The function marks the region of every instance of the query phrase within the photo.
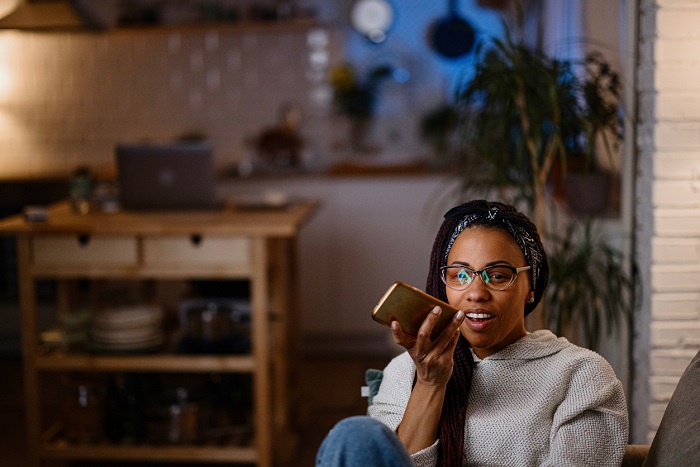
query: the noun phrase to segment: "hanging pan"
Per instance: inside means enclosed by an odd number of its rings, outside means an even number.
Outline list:
[[[457,13],[456,0],[448,0],[448,15],[434,21],[429,30],[429,41],[431,48],[441,55],[451,59],[460,57],[467,54],[472,50],[475,40],[475,32],[471,25]]]

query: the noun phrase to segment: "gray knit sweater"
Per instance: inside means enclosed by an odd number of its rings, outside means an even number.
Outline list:
[[[540,330],[527,335],[504,349],[482,360],[474,356],[476,363],[468,405],[465,432],[465,465],[493,466],[620,466],[628,438],[628,416],[623,388],[609,364],[597,353],[578,347],[546,330]],[[385,369],[380,389],[368,411],[369,415],[396,430],[401,421],[412,389],[415,367],[409,355],[405,352],[392,360]],[[437,442],[412,456],[417,466],[436,466]]]

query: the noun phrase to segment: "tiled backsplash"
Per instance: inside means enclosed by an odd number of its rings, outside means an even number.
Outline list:
[[[157,30],[100,34],[80,33],[46,33],[5,31],[0,33],[0,139],[3,149],[0,153],[0,178],[27,177],[50,174],[66,174],[79,164],[87,164],[97,169],[111,166],[116,142],[147,140],[168,141],[191,132],[203,133],[214,144],[216,161],[219,168],[231,166],[246,153],[246,142],[265,128],[279,123],[282,106],[291,105],[300,108],[303,118],[302,133],[317,151],[324,152],[338,135],[338,117],[333,114],[328,77],[329,66],[342,60],[343,37],[340,31],[323,27],[281,27],[256,29],[213,28],[209,29]]]
[[[214,146],[217,166],[228,168],[249,154],[247,142],[266,128],[280,123],[282,110],[288,104],[302,110],[302,134],[313,162],[327,165],[349,156],[347,120],[335,112],[329,80],[330,68],[348,59],[364,75],[372,66],[389,65],[409,73],[408,81],[397,78],[383,83],[369,139],[381,149],[382,160],[410,159],[427,153],[430,147],[420,137],[419,119],[448,99],[474,59],[446,60],[434,53],[426,40],[426,30],[446,13],[444,3],[421,0],[403,0],[396,4],[397,16],[386,43],[372,44],[351,29],[347,17],[349,1],[295,0],[298,7],[313,13],[290,22],[273,22],[261,27],[248,27],[244,21],[197,27],[160,27],[138,30],[113,28],[104,33],[74,32],[0,31],[0,179],[33,177],[50,174],[65,175],[80,163],[100,168],[112,165],[115,143],[148,139],[163,142],[194,131],[205,134]],[[476,0],[458,2],[461,13],[475,25],[482,36],[498,35],[503,26],[495,9],[481,8]],[[237,7],[247,4],[245,0],[228,0],[215,3]],[[320,26],[303,26],[315,20]],[[191,0],[179,4],[201,3]]]

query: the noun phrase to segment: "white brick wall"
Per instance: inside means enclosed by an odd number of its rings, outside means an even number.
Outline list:
[[[648,358],[648,368],[639,373],[647,376],[648,388],[643,392],[648,396],[646,420],[647,440],[652,439],[679,378],[700,347],[700,28],[700,0],[642,0],[640,6],[640,63],[638,69],[639,113],[640,127],[638,141],[641,160],[652,161],[652,170],[644,170],[648,165],[642,163],[637,185],[651,188],[651,213],[645,203],[640,201],[637,212],[640,224],[653,226],[653,234],[638,234],[638,257],[643,273],[648,280],[648,286],[644,292],[645,302],[649,303],[648,348],[638,350],[637,359]],[[645,247],[650,244],[651,255],[645,253]],[[644,215],[651,214],[651,220]]]

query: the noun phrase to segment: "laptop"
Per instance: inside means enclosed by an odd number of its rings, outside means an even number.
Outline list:
[[[120,144],[115,147],[121,205],[124,209],[137,210],[210,210],[220,208],[222,204],[216,199],[216,185],[212,147],[205,143],[177,143],[173,144]]]

